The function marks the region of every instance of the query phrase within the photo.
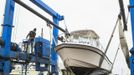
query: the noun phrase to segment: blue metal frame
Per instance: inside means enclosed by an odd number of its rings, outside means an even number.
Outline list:
[[[40,0],[29,0],[31,1],[35,4],[46,12],[53,17],[55,17],[59,20],[57,21],[60,21],[64,19],[63,16],[60,15],[52,9],[46,4]]]
[[[0,48],[0,56],[4,59],[0,59],[0,72],[4,73],[2,74],[5,75],[9,75],[10,72],[12,68],[11,67],[11,60],[9,59],[17,59],[18,61],[15,62],[17,63],[23,63],[20,61],[19,60],[27,60],[29,58],[31,59],[30,62],[36,62],[36,59],[37,57],[33,55],[28,54],[23,52],[19,52],[11,51],[11,39],[13,23],[14,11],[15,6],[15,2],[12,0],[6,0],[6,4],[4,18],[3,29],[2,34],[2,38],[5,44],[4,47]],[[63,16],[61,16],[52,9],[40,0],[31,0],[32,2],[42,9],[53,17],[53,22],[57,25],[60,23],[58,22],[64,19]],[[51,58],[52,71],[51,72],[56,74],[57,75],[58,75],[57,66],[57,58],[58,60],[57,54],[54,49],[55,45],[55,41],[57,42],[58,33],[58,29],[54,27],[53,30],[53,35],[55,39],[53,39],[52,47]],[[41,63],[44,63],[49,64],[49,61],[47,57],[38,57],[38,61]]]
[[[11,38],[12,30],[13,24],[12,26],[13,23],[14,9],[15,4],[13,0],[6,0],[6,4],[4,18],[3,28],[2,35],[2,39],[4,40],[5,44],[4,49],[3,47],[4,51],[3,54],[5,57],[9,57],[10,52],[10,48]],[[2,65],[3,69],[3,75],[8,75],[10,72],[11,68],[11,64],[10,60],[2,60],[4,65],[3,67]]]
[[[4,18],[3,28],[2,35],[2,39],[4,40],[5,44],[4,51],[5,49],[5,55],[8,56],[9,56],[10,51],[10,47],[11,39],[12,30],[13,24],[12,26],[13,22],[14,10],[14,8],[15,4],[13,0],[6,0],[6,4]]]
[[[56,75],[58,75],[58,73],[57,68],[58,70],[57,61],[58,59],[56,51],[54,49],[56,44],[54,43],[58,41],[57,39],[58,37],[58,29],[54,27],[53,29],[53,33],[54,39],[53,37],[52,46],[51,55],[51,59],[52,63],[51,61],[52,67],[51,69],[52,73],[56,73]],[[55,22],[58,26],[59,23],[59,20],[55,17],[53,17],[54,24]]]
[[[130,0],[130,11],[131,17],[131,21],[132,35],[132,40],[133,46],[130,52],[131,52],[130,63],[130,65],[131,75],[134,75],[134,7],[131,6],[134,6],[134,0]]]
[[[31,1],[39,7],[45,11],[53,17],[53,22],[57,25],[59,25],[59,21],[63,20],[64,18],[64,17],[60,15],[52,9],[47,5],[40,0],[29,0]],[[52,66],[51,71],[52,73],[56,73],[56,75],[58,75],[58,73],[57,68],[58,70],[57,61],[58,59],[56,51],[54,50],[55,46],[55,42],[58,42],[57,38],[58,36],[58,29],[54,27],[53,30],[53,36],[54,36],[52,44],[51,58],[51,66],[52,64],[51,68]]]

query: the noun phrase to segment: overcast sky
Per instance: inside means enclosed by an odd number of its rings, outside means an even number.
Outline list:
[[[107,46],[108,41],[110,37],[114,26],[117,19],[117,17],[119,13],[119,9],[118,0],[42,0],[60,14],[65,16],[65,21],[69,31],[72,31],[82,29],[91,29],[95,31],[100,37],[100,41],[105,49],[106,45]],[[44,37],[48,39],[49,39],[49,28],[47,28],[46,23],[42,20],[25,9],[18,5],[16,5],[15,12],[14,23],[15,27],[13,30],[13,34],[12,41],[20,42],[21,41],[24,39],[29,31],[36,27],[38,32],[37,36],[39,36],[41,32],[41,28],[44,28]],[[124,60],[124,57],[120,49],[117,59],[117,60],[114,67],[113,72],[114,73],[122,75],[125,75],[129,73],[128,71],[129,71]],[[118,32],[116,31],[114,38],[114,39],[111,44],[110,49],[107,54],[112,61],[119,44],[118,36]],[[42,14],[52,20],[52,18],[47,14],[43,11],[27,0],[21,0],[24,2],[35,9]],[[3,20],[4,6],[5,0],[1,0],[0,5],[0,22],[2,25]],[[129,48],[131,48],[132,47],[131,42],[131,32],[130,23],[128,23],[128,31],[126,32],[126,36],[128,39]],[[59,23],[61,27],[65,28],[64,22],[63,21]],[[124,0],[125,6],[126,8],[129,0]],[[127,9],[126,11],[126,15],[128,13]]]

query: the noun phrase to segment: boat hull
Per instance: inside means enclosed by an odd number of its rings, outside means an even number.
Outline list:
[[[107,58],[102,51],[94,47],[89,46],[85,45],[75,44],[70,44],[64,43],[66,44],[61,44],[57,46],[56,45],[56,50],[64,62],[66,68],[71,68],[71,70],[72,70],[79,74],[76,74],[76,75],[80,74],[81,71],[82,73],[83,69],[84,71],[88,70],[88,72],[92,73],[96,71],[101,70],[102,72],[107,74],[108,72],[109,74],[112,66],[111,62],[107,59]],[[101,59],[104,55],[104,61],[103,59],[102,64],[100,64],[101,60]],[[78,70],[80,69],[80,71]],[[79,72],[76,72],[77,71]]]

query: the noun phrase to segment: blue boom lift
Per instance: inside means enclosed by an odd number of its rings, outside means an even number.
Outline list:
[[[60,15],[52,9],[47,5],[40,0],[30,0],[31,2],[39,7],[53,17],[53,22],[33,9],[29,6],[20,0],[6,0],[6,3],[4,17],[4,23],[1,25],[3,26],[2,35],[0,39],[0,73],[3,75],[9,75],[12,69],[12,61],[13,63],[24,64],[33,62],[36,63],[36,71],[48,71],[48,66],[50,63],[51,67],[50,74],[53,74],[58,75],[57,66],[57,55],[54,49],[55,45],[55,40],[57,43],[58,31],[59,30],[60,30],[66,34],[68,34],[67,30],[65,28],[65,30],[58,26],[60,21],[64,19],[64,17]],[[14,13],[15,3],[16,3],[20,5],[31,12],[39,17],[54,27],[53,30],[53,35],[55,38],[52,43],[51,53],[50,52],[50,44],[49,40],[44,39],[40,37],[36,37],[35,40],[35,45],[34,49],[35,55],[29,53],[23,52],[21,48],[15,43],[11,42],[12,27],[14,27],[13,25],[13,21]],[[45,64],[45,67],[41,67],[41,64]],[[49,55],[51,54],[51,58],[49,58]]]

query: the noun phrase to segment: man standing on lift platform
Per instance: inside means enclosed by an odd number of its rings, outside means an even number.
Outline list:
[[[26,37],[28,40],[29,44],[31,44],[31,53],[34,54],[33,47],[34,39],[36,35],[36,28],[35,28],[31,31],[30,31]]]

